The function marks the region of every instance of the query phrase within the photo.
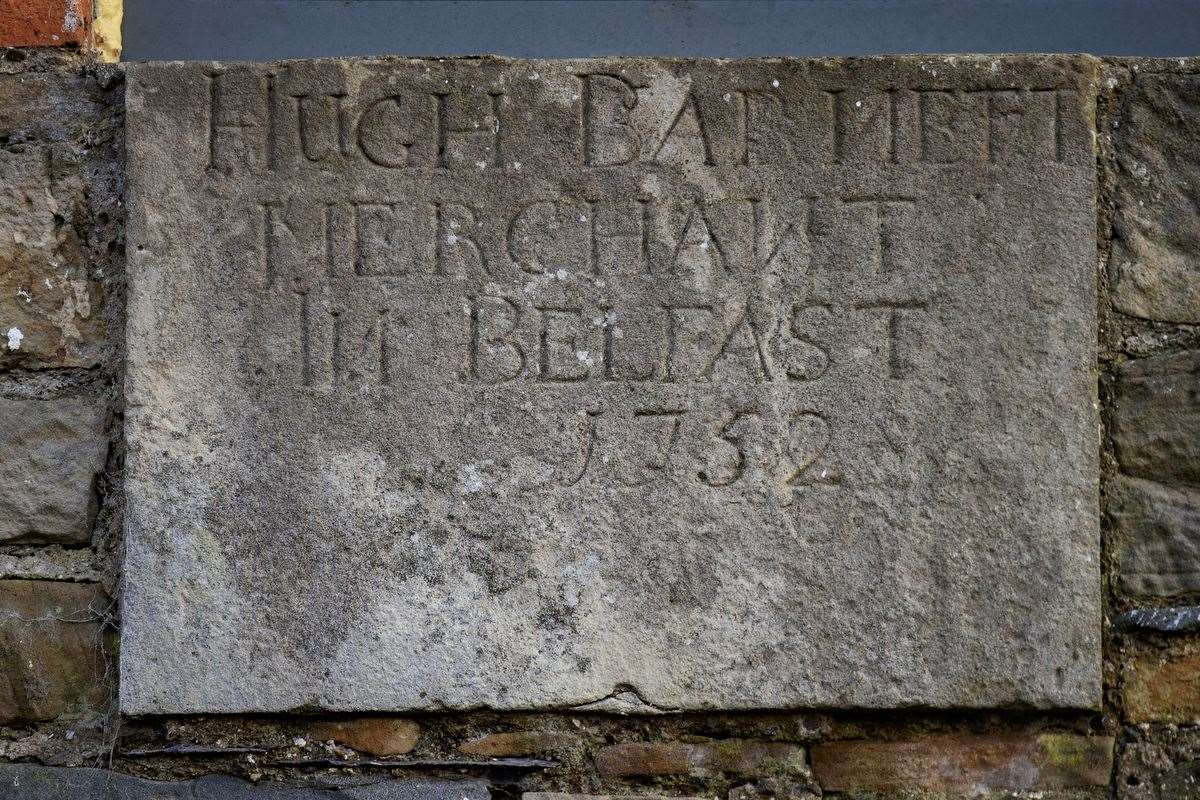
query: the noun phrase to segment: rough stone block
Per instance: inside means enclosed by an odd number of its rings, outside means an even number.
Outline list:
[[[1128,593],[1164,597],[1200,591],[1200,491],[1170,487],[1144,480],[1120,478],[1111,484],[1110,512],[1117,538],[1119,586]]]
[[[605,747],[596,753],[595,762],[599,773],[606,777],[617,777],[720,772],[751,776],[761,773],[783,773],[803,770],[805,765],[804,748],[795,744],[731,739],[702,743],[664,742],[641,742],[617,744]]]
[[[813,771],[824,792],[881,792],[914,791],[943,792],[975,797],[987,792],[1011,790],[1038,790],[1107,785],[1111,774],[1114,742],[1113,737],[1089,737],[1067,734],[1001,736],[943,735],[905,741],[856,740],[819,743],[811,751]]]
[[[0,148],[0,182],[6,189],[0,196],[0,367],[92,366],[100,360],[104,326],[99,311],[99,287],[89,276],[78,238],[69,222],[75,212],[68,199],[73,193],[69,190],[61,191],[62,205],[51,184],[53,148],[30,144],[15,152]]]
[[[1120,800],[1176,800],[1195,797],[1200,781],[1200,728],[1193,726],[1143,725],[1127,727],[1117,755],[1117,768],[1114,777],[1114,796]]]
[[[3,580],[0,584],[0,663],[6,666],[0,673],[0,724],[48,720],[64,715],[78,715],[107,708],[110,704],[111,682],[107,680],[108,666],[106,657],[103,620],[109,603],[95,585],[45,581]]]
[[[90,33],[92,18],[92,0],[0,0],[0,47],[17,47],[57,46],[86,43]]]
[[[106,97],[87,58],[76,53],[53,49],[9,50],[0,61],[0,137],[5,137],[6,148],[11,150],[18,145],[60,144],[83,141],[109,109]],[[88,144],[97,144],[95,137]]]
[[[646,794],[612,795],[601,795],[570,793],[544,792],[524,792],[521,800],[711,800],[711,798],[682,796]]]
[[[469,755],[485,757],[503,757],[536,755],[567,750],[578,745],[580,739],[572,734],[549,731],[513,731],[493,733],[468,741],[459,746],[459,751]]]
[[[606,707],[633,698],[636,708],[1095,706],[1100,695],[1095,372],[1094,60],[1085,57],[919,58],[803,61],[373,59],[252,65],[130,64],[128,73],[129,237],[127,589],[123,596],[122,703],[128,713]]]
[[[415,746],[422,729],[414,721],[392,717],[360,717],[346,720],[326,721],[314,724],[310,729],[310,736],[322,740],[332,740],[356,750],[380,757],[400,755],[410,752]]]
[[[1196,131],[1200,125],[1200,75],[1138,71],[1113,136],[1118,164],[1113,248],[1109,268],[1113,302],[1117,309],[1131,315],[1159,320],[1189,323],[1200,322],[1200,219],[1195,212],[1200,202],[1200,158],[1196,146]],[[1200,66],[1200,60],[1190,60],[1193,74]]]
[[[103,407],[93,399],[48,400],[11,400],[0,397],[0,542],[87,544],[90,540],[96,502],[95,481],[105,462],[108,445]]]
[[[1200,350],[1161,355],[1127,362],[1118,369],[1112,419],[1112,434],[1117,457],[1123,473],[1166,483],[1200,485]]]
[[[752,782],[732,787],[726,794],[726,800],[820,800],[820,791],[809,774],[805,779],[797,780],[768,776],[759,778]]]
[[[1200,654],[1184,652],[1165,652],[1135,657],[1125,664],[1122,673],[1122,694],[1126,718],[1131,722],[1171,722],[1178,723],[1200,721]]]
[[[59,768],[28,764],[2,764],[0,768],[0,796],[7,800],[142,800],[490,800],[490,793],[486,785],[479,781],[428,780],[424,779],[394,780],[361,777],[343,787],[328,788],[267,782],[254,784],[229,776],[208,776],[185,782],[155,781],[98,769],[80,768]]]

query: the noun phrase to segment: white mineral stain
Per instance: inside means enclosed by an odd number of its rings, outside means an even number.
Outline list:
[[[9,350],[19,350],[20,348],[21,342],[25,336],[21,330],[16,327],[12,327],[6,332],[7,340],[7,345]]]
[[[476,493],[483,489],[485,485],[484,479],[480,471],[480,465],[472,464],[463,465],[459,470],[459,488],[462,493]]]
[[[68,0],[62,24],[62,30],[68,32],[72,32],[78,29],[82,20],[79,11],[78,4],[78,0]]]
[[[778,79],[773,79],[771,83],[773,87],[777,88],[781,85]]]

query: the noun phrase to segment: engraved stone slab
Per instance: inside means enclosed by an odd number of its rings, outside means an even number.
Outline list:
[[[1087,57],[827,60],[527,62],[492,58],[132,65],[129,70],[128,545],[120,691],[126,713],[582,707],[643,710],[764,707],[1091,706],[1100,701],[1095,387],[1093,73]]]

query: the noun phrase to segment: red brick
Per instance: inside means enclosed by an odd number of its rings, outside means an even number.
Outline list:
[[[1067,734],[1045,734],[1037,735],[944,735],[904,741],[853,740],[822,743],[811,748],[813,772],[825,792],[871,792],[928,791],[974,796],[987,791],[1024,791],[1108,785],[1112,768],[1113,737],[1089,737]]]
[[[86,44],[90,35],[92,16],[92,0],[0,0],[0,46],[16,47],[23,46],[59,46],[69,44]]]

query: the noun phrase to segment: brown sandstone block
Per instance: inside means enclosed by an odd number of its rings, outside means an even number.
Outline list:
[[[89,36],[92,19],[92,0],[0,0],[0,46],[9,47],[44,46],[56,46],[85,43]]]
[[[1127,719],[1132,723],[1153,722],[1192,722],[1200,718],[1200,653],[1167,654],[1136,657],[1128,662],[1123,669],[1122,694]]]
[[[96,585],[46,581],[0,580],[0,724],[48,720],[63,715],[74,715],[105,707],[109,699],[103,623],[108,601]]]
[[[524,792],[521,800],[711,800],[711,798],[646,794],[626,795],[599,795],[547,792]]]
[[[1162,485],[1152,481],[1121,477],[1111,485],[1109,512],[1117,535],[1118,583],[1125,592],[1137,595],[1169,596],[1200,591],[1200,490]]]
[[[521,756],[552,752],[568,749],[577,743],[578,739],[570,734],[545,731],[514,731],[493,733],[466,742],[458,748],[460,752],[474,756],[493,757]]]
[[[410,720],[392,717],[372,716],[341,720],[320,722],[310,728],[310,735],[321,740],[332,740],[356,750],[380,757],[400,755],[410,752],[415,746],[421,731],[420,725]]]
[[[86,544],[90,539],[96,503],[95,483],[97,474],[103,469],[108,446],[104,410],[96,401],[87,399],[45,400],[13,400],[0,398],[0,542]]]
[[[621,743],[602,748],[596,755],[595,762],[598,770],[604,777],[616,777],[719,772],[741,775],[753,775],[765,772],[790,771],[802,770],[805,765],[804,747],[788,743],[770,742],[731,739],[701,743],[655,742]]]
[[[812,748],[812,768],[822,788],[825,792],[876,791],[924,791],[954,793],[973,796],[991,790],[1034,790],[1107,785],[1111,771],[1114,740],[1110,737],[1089,737],[1066,734],[1043,734],[1034,736],[942,735],[907,741],[852,740],[821,743]]]
[[[6,188],[0,195],[0,367],[36,367],[93,366],[100,360],[103,326],[100,311],[100,287],[89,275],[78,237],[71,225],[78,196],[69,179],[58,185],[53,181],[55,149],[30,144],[18,151],[0,150],[0,184]]]
[[[1200,74],[1165,74],[1155,70],[1136,71],[1132,90],[1113,135],[1118,167],[1113,249],[1108,266],[1115,308],[1130,315],[1159,320],[1189,323],[1200,322],[1200,220],[1194,211],[1200,202],[1200,158],[1196,146],[1196,131],[1200,123]],[[1200,60],[1192,59],[1179,69],[1196,73]]]
[[[1118,460],[1124,473],[1165,483],[1200,485],[1200,350],[1161,355],[1127,362],[1118,369],[1112,422],[1114,443]]]
[[[689,745],[675,742],[637,742],[616,744],[601,749],[595,756],[595,763],[600,774],[606,777],[619,777],[641,775],[653,775],[686,774],[690,769]]]

